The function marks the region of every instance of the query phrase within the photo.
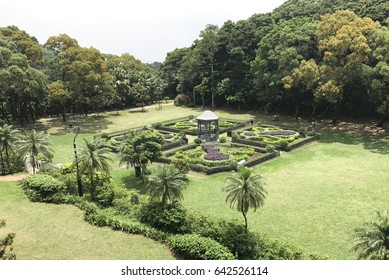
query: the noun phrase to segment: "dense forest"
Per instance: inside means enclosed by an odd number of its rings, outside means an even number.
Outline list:
[[[67,114],[97,112],[105,109],[122,108],[160,100],[163,96],[176,97],[179,93],[190,97],[189,105],[196,105],[217,107],[228,106],[238,109],[260,109],[270,113],[284,113],[299,117],[330,117],[334,122],[340,117],[362,118],[376,117],[380,126],[389,118],[389,2],[382,0],[289,0],[269,14],[253,14],[250,18],[236,22],[227,21],[220,27],[209,23],[190,47],[175,49],[168,53],[164,62],[147,65],[128,54],[120,56],[100,53],[98,49],[79,47],[77,40],[64,34],[51,37],[42,45],[32,36],[14,26],[0,28],[0,116],[4,122],[17,122],[21,125],[33,121],[40,116],[60,113],[65,121]]]

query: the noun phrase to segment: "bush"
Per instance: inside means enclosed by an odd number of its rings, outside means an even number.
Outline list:
[[[178,254],[185,259],[194,260],[232,260],[236,259],[232,253],[226,248],[220,244],[216,241],[210,238],[200,236],[196,234],[188,234],[184,235],[178,235],[172,236],[167,239],[167,243],[170,248]]]
[[[95,192],[96,192],[95,197],[96,195],[96,202],[100,204],[103,207],[108,207],[112,206],[113,201],[115,198],[115,196],[112,185],[108,183],[104,183],[97,186]]]
[[[10,233],[3,237],[0,237],[0,260],[14,260],[16,259],[16,255],[14,254],[12,245],[14,240],[15,235],[14,233]],[[0,228],[4,227],[6,225],[5,220],[0,220]]]
[[[186,217],[187,211],[179,204],[175,204],[164,206],[160,203],[154,203],[152,204],[144,205],[140,210],[140,222],[145,223],[160,230],[167,232],[174,233],[184,233],[187,220],[186,221]]]
[[[31,201],[38,202],[49,202],[58,203],[62,198],[66,190],[65,184],[57,179],[49,175],[41,174],[35,174],[28,177],[22,181],[22,187],[25,192],[27,196]]]
[[[187,174],[189,171],[189,161],[187,156],[183,156],[182,158],[177,158],[172,161],[172,164],[179,170],[181,174]]]
[[[66,163],[62,165],[60,169],[60,173],[63,175],[73,173],[77,172],[76,171],[75,165],[72,163]]]
[[[275,151],[276,147],[273,145],[267,145],[266,148],[266,152],[269,153],[273,153]]]
[[[286,151],[288,149],[289,143],[287,140],[283,139],[281,140],[277,140],[275,143],[276,149],[279,150]]]
[[[187,95],[182,94],[178,94],[175,98],[174,101],[174,105],[177,106],[186,105],[192,102],[191,101],[191,100],[189,96]]]
[[[219,139],[219,142],[222,143],[226,143],[227,142],[227,138],[225,136],[221,136]]]
[[[101,136],[101,138],[106,139],[106,140],[109,139],[109,134],[107,133],[102,133]]]
[[[215,220],[199,215],[191,215],[187,218],[192,222],[188,226],[188,231],[215,240],[225,247],[240,260],[256,259],[259,254],[256,238],[253,234],[249,233],[247,234],[243,225],[236,221],[231,222],[223,220]]]
[[[196,138],[195,137],[194,142],[196,145],[201,145],[202,141],[200,138]]]
[[[316,135],[316,132],[312,131],[310,131],[306,133],[306,135],[311,137]]]

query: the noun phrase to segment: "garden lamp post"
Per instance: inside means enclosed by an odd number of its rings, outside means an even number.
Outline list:
[[[83,192],[81,179],[79,171],[79,166],[77,153],[76,144],[76,139],[80,131],[80,126],[75,122],[68,124],[68,128],[71,129],[75,127],[73,126],[77,126],[77,130],[76,134],[73,139],[73,145],[75,158],[76,166],[76,172],[78,189],[78,193],[81,198],[83,196]]]

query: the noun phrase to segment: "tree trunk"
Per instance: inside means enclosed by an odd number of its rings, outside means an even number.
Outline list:
[[[383,127],[384,123],[388,120],[388,115],[384,114],[386,115],[382,115],[381,119],[376,123],[377,128],[378,127]]]
[[[196,105],[196,94],[194,88],[192,89],[193,95],[193,103],[195,107]]]
[[[338,115],[340,107],[340,101],[337,101],[334,105],[334,110],[332,118],[331,124],[337,124],[338,119]]]
[[[62,121],[65,122],[67,121],[66,116],[65,109],[63,106],[61,112],[62,117]]]
[[[242,214],[244,218],[245,224],[245,230],[247,234],[248,232],[248,223],[246,215],[246,214],[242,209]]]

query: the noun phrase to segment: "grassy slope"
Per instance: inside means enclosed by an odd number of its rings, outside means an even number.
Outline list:
[[[83,212],[73,206],[67,205],[57,205],[29,202],[17,184],[1,182],[0,191],[0,218],[7,219],[7,224],[2,232],[16,232],[14,247],[17,259],[35,260],[51,260],[66,259],[73,260],[88,259],[93,260],[104,259],[108,260],[113,259],[174,259],[173,255],[165,246],[139,235],[129,235],[113,231],[108,228],[99,228],[86,223],[83,219]]]
[[[279,159],[270,162],[257,168],[255,172],[266,177],[268,194],[264,207],[256,212],[250,211],[248,215],[250,229],[259,232],[294,243],[310,252],[315,252],[336,259],[355,259],[357,255],[351,250],[353,230],[372,218],[374,209],[382,209],[388,206],[389,159],[389,140],[375,139],[333,134],[324,134],[319,142],[289,153],[283,153]],[[243,222],[241,215],[234,210],[229,209],[229,205],[224,202],[226,194],[221,191],[226,174],[219,174],[208,177],[205,185],[203,175],[196,174],[191,176],[191,183],[185,194],[185,206],[214,217],[235,218]]]

